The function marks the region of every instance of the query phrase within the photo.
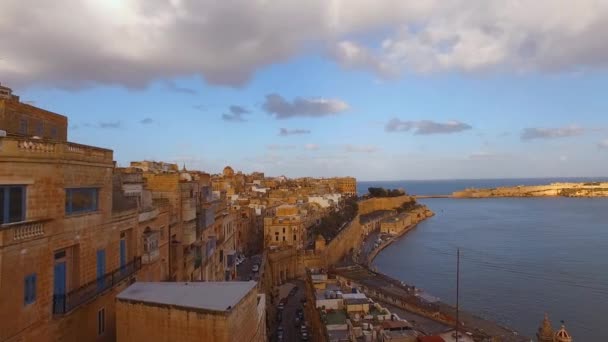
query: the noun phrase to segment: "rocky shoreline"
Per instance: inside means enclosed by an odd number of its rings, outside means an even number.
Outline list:
[[[553,183],[545,185],[523,186],[503,187],[483,189],[477,189],[473,188],[455,192],[450,196],[453,198],[479,198],[502,197],[594,197],[608,197],[608,182],[588,182],[584,183]]]

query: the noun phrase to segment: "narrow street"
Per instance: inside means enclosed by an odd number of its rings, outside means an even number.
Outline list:
[[[281,299],[286,298],[285,306],[281,314],[281,323],[280,325],[283,329],[283,337],[282,341],[301,341],[300,328],[303,322],[302,321],[298,321],[296,326],[297,309],[303,309],[302,299],[305,298],[305,286],[303,281],[299,280],[291,281],[285,284],[280,287],[279,296]],[[273,341],[277,341],[277,333],[276,330],[273,334]],[[292,295],[290,295],[290,291],[297,286],[297,291]]]
[[[261,255],[255,255],[246,258],[241,264],[237,266],[237,278],[242,281],[255,280],[257,281],[259,276],[257,273],[252,271],[253,265],[256,264],[260,265],[261,261]]]

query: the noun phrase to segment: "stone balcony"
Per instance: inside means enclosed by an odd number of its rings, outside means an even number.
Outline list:
[[[148,211],[142,212],[140,212],[138,220],[140,223],[143,222],[155,219],[159,214],[159,210],[156,208],[153,209]]]
[[[25,158],[32,160],[38,159],[42,163],[51,160],[65,160],[107,164],[113,166],[113,151],[106,149],[68,142],[64,142],[18,137],[2,137],[0,140],[0,160],[22,159]]]
[[[5,246],[36,238],[42,237],[46,234],[45,227],[46,223],[51,220],[45,219],[43,220],[32,220],[0,225],[0,246]]]

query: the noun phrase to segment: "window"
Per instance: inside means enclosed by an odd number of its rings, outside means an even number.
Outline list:
[[[23,135],[27,135],[28,131],[28,124],[27,119],[22,119],[20,120],[19,133]]]
[[[98,311],[98,336],[100,336],[104,334],[105,332],[105,308],[103,308]]]
[[[35,302],[36,298],[36,274],[34,273],[29,275],[28,274],[25,278],[24,285],[24,301],[25,305],[31,304],[31,303]]]
[[[286,230],[283,226],[282,231],[284,234]]]
[[[76,214],[80,213],[96,211],[98,208],[98,188],[74,188],[72,189],[66,189],[65,208],[66,214]]]
[[[51,138],[56,140],[58,137],[58,131],[56,127],[51,127]]]
[[[0,224],[18,222],[25,220],[26,196],[25,186],[18,185],[20,186],[0,186]]]
[[[286,237],[284,235],[283,237],[283,241],[286,241]]]
[[[279,236],[277,236],[279,235],[275,236],[275,241],[279,241]]]
[[[297,237],[295,233],[293,236],[293,240],[296,241],[297,241]]]
[[[44,134],[44,123],[42,121],[38,122],[38,123],[36,127],[36,135],[40,137],[42,137]]]

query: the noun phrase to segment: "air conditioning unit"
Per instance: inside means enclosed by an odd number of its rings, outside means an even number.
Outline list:
[[[7,132],[3,130],[0,130],[0,137],[5,137],[7,136]]]

